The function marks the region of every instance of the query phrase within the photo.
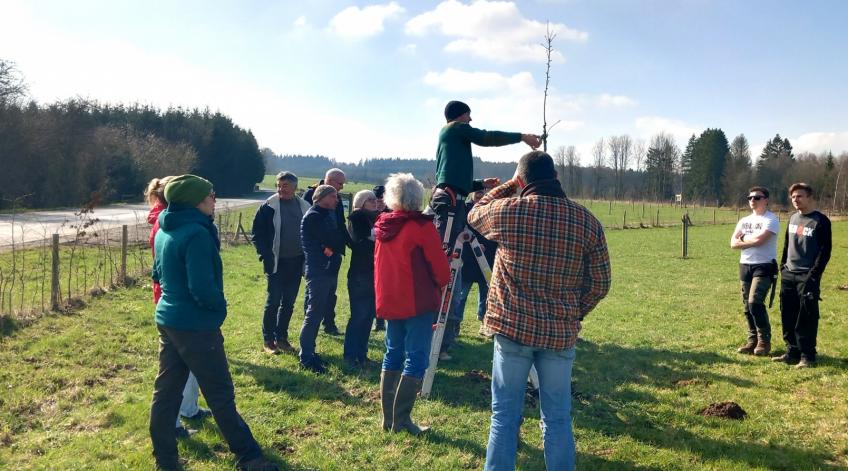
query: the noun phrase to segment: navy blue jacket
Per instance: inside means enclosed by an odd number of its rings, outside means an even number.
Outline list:
[[[304,216],[301,223],[301,242],[305,257],[305,275],[307,279],[325,276],[337,276],[340,268],[342,255],[345,247],[345,242],[340,233],[334,212],[314,204]],[[333,256],[327,257],[324,253],[325,246],[333,250]]]

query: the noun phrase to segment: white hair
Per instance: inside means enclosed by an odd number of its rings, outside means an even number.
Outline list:
[[[373,191],[369,190],[361,190],[354,195],[353,202],[353,208],[358,209],[362,208],[364,204],[368,199],[372,198],[376,200],[376,197]]]
[[[389,176],[386,182],[385,187],[384,201],[389,208],[393,210],[408,211],[420,211],[423,204],[424,194],[424,189],[422,183],[417,180],[411,173],[394,173]]]
[[[337,177],[346,178],[344,171],[338,168],[333,168],[328,170],[325,174],[324,180],[325,182],[331,179],[336,179]]]

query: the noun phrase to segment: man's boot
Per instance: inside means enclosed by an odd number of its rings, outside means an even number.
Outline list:
[[[751,314],[755,321],[758,335],[758,342],[756,347],[753,352],[754,355],[760,356],[769,355],[771,348],[770,342],[771,334],[771,328],[767,311],[765,304],[756,303],[751,305],[750,308]]]
[[[757,356],[764,356],[770,354],[771,348],[770,341],[763,340],[759,340],[757,344],[755,349],[753,350],[753,354]]]
[[[737,352],[743,354],[753,354],[758,344],[756,337],[752,338],[748,338],[747,343],[737,349]]]
[[[422,380],[414,377],[403,375],[400,380],[396,394],[394,405],[394,412],[392,428],[392,432],[399,432],[404,430],[416,436],[429,429],[429,427],[420,427],[413,423],[411,416],[411,412],[414,406],[418,392],[421,388]]]
[[[737,349],[737,353],[752,355],[757,345],[757,327],[753,316],[746,306],[744,313],[748,327],[748,338],[747,343]]]
[[[382,370],[380,380],[381,404],[383,416],[382,425],[383,430],[388,431],[392,429],[394,404],[396,394],[401,375],[401,371],[391,370]]]

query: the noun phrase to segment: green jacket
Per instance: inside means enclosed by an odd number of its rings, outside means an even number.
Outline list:
[[[156,324],[177,329],[201,331],[219,329],[227,315],[227,304],[223,290],[222,262],[219,253],[218,232],[211,219],[195,208],[179,205],[171,205],[159,215],[160,229],[155,237],[154,246],[155,255],[152,276],[161,285],[162,294],[155,311]]]
[[[450,122],[443,127],[440,133],[436,159],[437,160],[436,185],[446,184],[466,195],[475,190],[482,188],[482,184],[474,185],[473,174],[473,164],[471,144],[488,147],[502,146],[521,142],[521,134],[497,131],[488,131],[475,128],[466,123]]]

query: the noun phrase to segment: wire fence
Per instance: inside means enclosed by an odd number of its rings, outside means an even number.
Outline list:
[[[113,227],[95,217],[96,210],[75,213],[75,220],[67,222],[72,231],[49,231],[46,227],[39,232],[31,227],[23,228],[23,222],[12,225],[13,242],[0,253],[0,338],[14,327],[37,318],[46,312],[62,312],[82,307],[89,300],[119,287],[150,283],[150,272],[152,264],[152,252],[148,242],[150,227],[146,220]],[[247,242],[254,207],[235,209],[224,207],[217,212],[216,218],[223,247]]]

